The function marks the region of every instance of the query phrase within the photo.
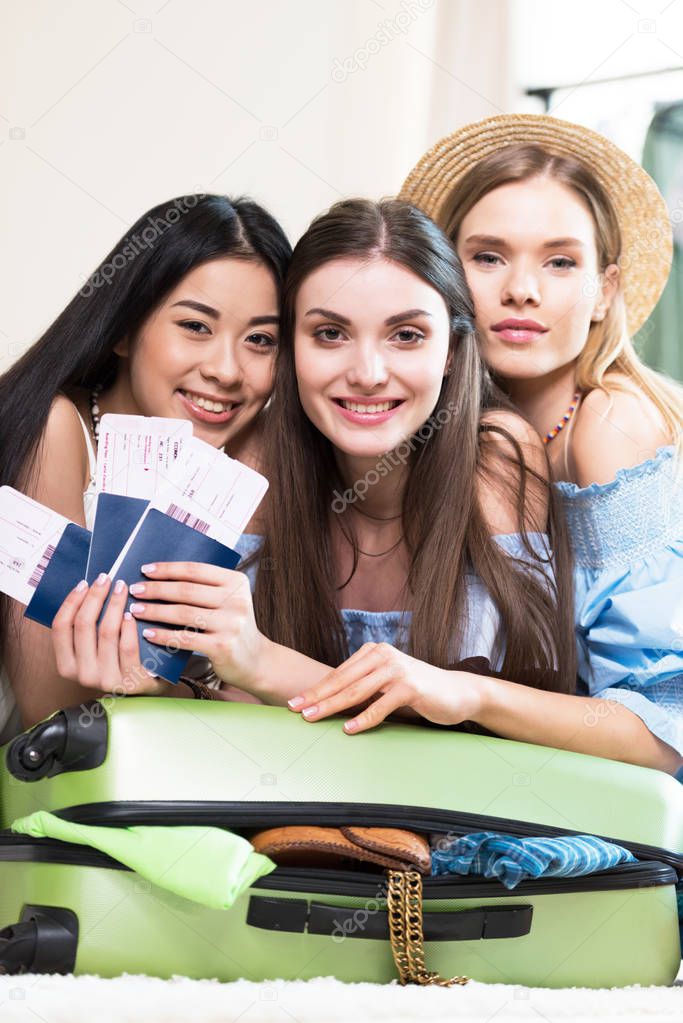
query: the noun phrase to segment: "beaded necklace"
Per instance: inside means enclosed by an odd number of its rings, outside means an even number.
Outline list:
[[[576,391],[573,397],[572,402],[567,411],[553,429],[546,434],[543,439],[543,443],[547,444],[557,436],[571,419],[577,407],[581,395],[581,391]]]
[[[91,426],[96,446],[99,442],[100,412],[98,401],[99,395],[102,390],[102,385],[100,384],[94,387],[90,395],[89,402]]]

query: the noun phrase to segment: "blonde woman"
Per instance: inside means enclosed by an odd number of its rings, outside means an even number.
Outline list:
[[[683,777],[683,474],[679,469],[683,420],[683,389],[640,362],[631,338],[646,320],[664,287],[671,263],[671,230],[664,201],[648,174],[608,140],[580,126],[538,115],[506,115],[466,126],[441,141],[416,165],[400,195],[429,213],[455,242],[474,299],[481,350],[493,376],[544,439],[568,519],[575,558],[575,608],[581,690],[602,699],[589,723],[609,741],[617,736],[639,745],[657,740],[662,767]]]

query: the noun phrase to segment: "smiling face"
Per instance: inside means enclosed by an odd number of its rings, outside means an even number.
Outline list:
[[[119,389],[119,403],[137,406],[138,414],[191,420],[195,436],[217,447],[240,440],[271,395],[279,318],[277,289],[271,272],[262,264],[241,259],[220,258],[195,267],[172,291],[146,321],[130,345],[124,341],[114,349],[123,361],[115,389]]]
[[[462,219],[456,245],[474,299],[477,324],[484,360],[503,380],[519,380],[543,377],[575,363],[586,342],[591,323],[603,319],[617,286],[617,267],[608,267],[603,275],[599,274],[595,227],[591,212],[574,190],[547,176],[502,185],[485,194]]]
[[[380,257],[371,259],[348,258],[329,261],[309,275],[301,285],[296,299],[295,358],[299,395],[307,416],[340,453],[354,459],[376,458],[398,446],[427,420],[435,407],[442,386],[449,350],[449,315],[444,300],[436,290],[404,266]]]

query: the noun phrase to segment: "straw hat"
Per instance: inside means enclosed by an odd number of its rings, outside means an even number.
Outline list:
[[[632,336],[645,321],[658,301],[669,275],[672,257],[672,230],[667,207],[655,183],[645,171],[619,148],[600,134],[581,126],[543,115],[512,114],[492,117],[464,126],[437,142],[422,158],[404,181],[399,197],[420,208],[443,228],[452,189],[466,172],[482,159],[506,146],[519,143],[536,144],[553,153],[575,157],[586,165],[605,189],[613,204],[621,232],[622,248],[619,262],[629,330]]]

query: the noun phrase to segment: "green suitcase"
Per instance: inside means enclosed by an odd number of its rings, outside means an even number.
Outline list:
[[[424,880],[424,922],[427,968],[448,976],[460,973],[480,981],[555,987],[672,984],[681,960],[675,886],[683,871],[683,791],[676,779],[657,771],[553,749],[434,727],[391,723],[365,735],[345,736],[339,718],[311,724],[284,709],[246,704],[131,698],[98,702],[61,713],[18,737],[6,748],[2,784],[3,824],[40,808],[86,824],[214,824],[245,834],[279,824],[376,825],[452,835],[491,829],[517,835],[596,834],[628,847],[641,861],[584,877],[526,880],[510,891],[497,880],[442,876]],[[387,933],[386,878],[379,872],[279,868],[254,884],[229,911],[213,911],[158,889],[100,854],[74,846],[4,834],[0,841],[0,961],[8,969],[59,969],[113,976],[123,972],[255,980],[333,975],[343,980],[387,982],[397,977]]]

